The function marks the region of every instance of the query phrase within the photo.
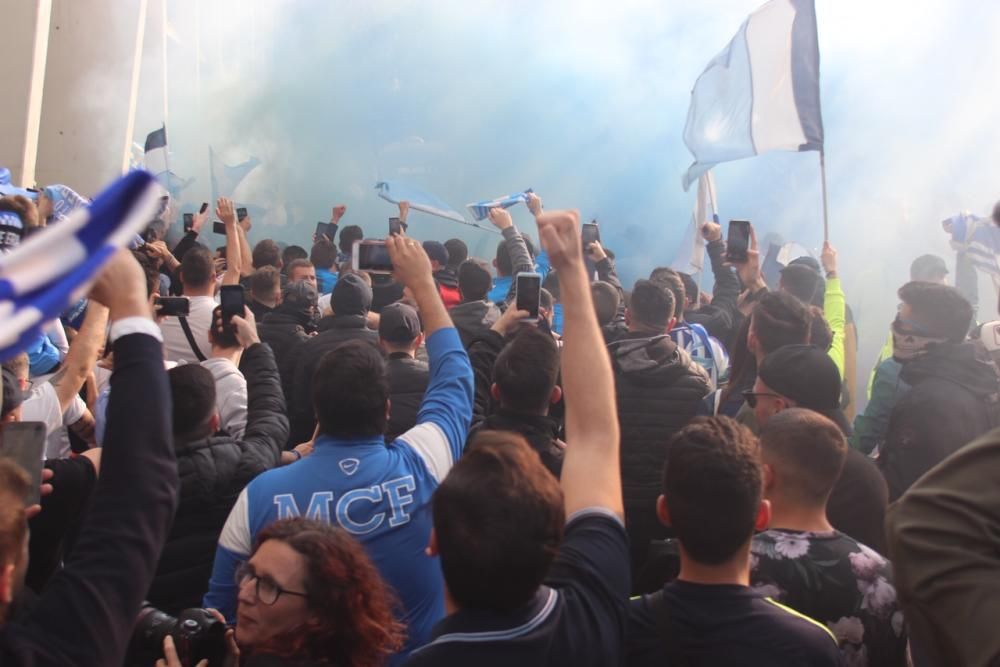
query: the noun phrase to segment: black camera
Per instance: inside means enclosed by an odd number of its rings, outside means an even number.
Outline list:
[[[126,665],[147,667],[163,656],[163,640],[168,635],[173,638],[181,664],[187,667],[194,667],[199,661],[207,659],[210,667],[222,665],[226,655],[226,625],[204,608],[191,608],[181,611],[176,618],[147,604],[140,610],[129,647]]]

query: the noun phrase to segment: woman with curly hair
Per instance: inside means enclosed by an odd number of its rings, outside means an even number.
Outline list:
[[[395,600],[361,545],[343,529],[318,521],[297,518],[274,522],[261,532],[251,558],[236,572],[239,591],[235,634],[230,636],[230,651],[242,653],[240,664],[257,667],[268,665],[333,665],[347,667],[372,667],[380,665],[403,645],[404,629],[394,615]]]

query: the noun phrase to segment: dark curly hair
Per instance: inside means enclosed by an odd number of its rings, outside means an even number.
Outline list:
[[[267,540],[279,540],[303,556],[307,564],[304,589],[310,592],[307,603],[314,620],[307,621],[305,625],[274,637],[254,648],[254,653],[270,655],[285,659],[306,659],[324,664],[372,667],[384,664],[385,660],[402,647],[405,633],[395,613],[398,603],[359,542],[342,529],[320,521],[296,518],[274,522],[259,533],[254,552]]]

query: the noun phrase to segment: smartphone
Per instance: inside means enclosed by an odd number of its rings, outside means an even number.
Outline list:
[[[600,236],[599,227],[595,219],[590,223],[584,223],[582,226],[582,233],[581,233],[584,253],[586,256],[590,244],[596,242],[600,242]]]
[[[199,212],[200,214],[204,214],[207,210],[209,206],[208,202],[203,202],[203,203],[200,208]]]
[[[737,263],[742,263],[747,261],[750,242],[750,235],[751,223],[747,220],[730,220],[728,229],[726,258],[728,262]]]
[[[44,450],[46,438],[45,424],[41,422],[13,422],[4,425],[3,431],[0,435],[0,457],[11,459],[28,473],[31,479],[30,487],[25,498],[26,505],[39,504],[40,498],[41,475],[44,462]]]
[[[243,207],[236,208],[236,210],[238,221],[242,221],[246,218],[248,214],[247,212],[247,208]]]
[[[193,230],[193,213],[184,213],[183,216],[184,231],[189,232]]]
[[[403,234],[405,231],[405,226],[403,222],[397,217],[390,217],[389,220],[389,234],[390,236]]]
[[[384,240],[369,240],[356,241],[353,247],[352,262],[352,268],[378,274],[388,274],[393,272],[393,266]]]
[[[338,225],[333,223],[319,222],[318,221],[315,234],[318,240],[321,236],[326,236],[331,242],[335,241]]]
[[[221,235],[226,235],[226,230],[225,223],[216,220],[213,224],[213,229],[214,233]]]
[[[231,319],[234,315],[244,317],[245,296],[243,287],[239,285],[223,285],[220,289],[220,300],[222,320],[224,326],[230,326]]]
[[[537,319],[539,314],[540,296],[542,278],[539,273],[521,273],[517,275],[516,284],[516,309],[527,311],[530,318]]]
[[[163,316],[180,317],[187,317],[189,314],[189,299],[186,297],[156,297],[154,301],[154,306],[157,315]]]

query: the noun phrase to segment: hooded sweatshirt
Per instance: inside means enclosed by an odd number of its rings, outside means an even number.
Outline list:
[[[220,428],[228,433],[235,439],[242,439],[246,428],[248,399],[246,379],[235,364],[228,359],[212,357],[200,363],[212,373],[216,387],[216,407],[220,415]]]
[[[880,455],[879,463],[889,485],[890,500],[895,500],[919,477],[963,446],[1000,424],[1000,383],[995,366],[988,360],[979,356],[975,343],[966,342],[934,345],[924,354],[904,363],[899,379],[912,387],[893,409],[885,446]]]

